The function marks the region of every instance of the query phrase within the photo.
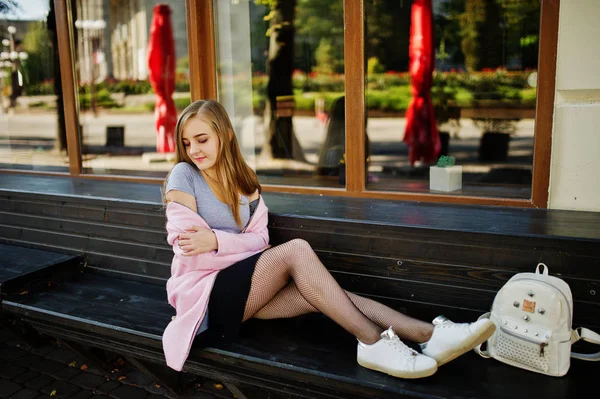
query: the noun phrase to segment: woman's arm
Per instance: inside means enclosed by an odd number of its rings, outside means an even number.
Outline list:
[[[217,250],[216,255],[221,256],[243,252],[256,251],[267,248],[269,241],[269,235],[266,222],[264,228],[260,228],[256,232],[238,233],[239,234],[230,233],[215,229],[211,230],[215,233],[217,240]]]
[[[197,214],[197,205],[196,200],[194,196],[185,192],[177,190],[170,190],[165,197],[168,202],[175,202],[185,206],[193,211]]]
[[[229,233],[216,229],[211,229],[215,234],[217,241],[217,249],[216,256],[225,255],[249,251],[256,251],[267,248],[269,243],[268,222],[268,217],[266,213],[262,216],[253,232],[236,233]],[[251,201],[257,199],[261,196],[257,190],[249,199]]]

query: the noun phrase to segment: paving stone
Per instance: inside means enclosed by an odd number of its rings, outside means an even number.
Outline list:
[[[7,362],[0,362],[0,378],[4,378],[9,380],[13,380],[13,378],[25,372],[27,370],[26,369],[18,365]]]
[[[43,362],[44,358],[38,355],[30,354],[26,355],[26,356],[15,359],[14,362],[15,363],[27,369],[29,369],[37,363]]]
[[[162,395],[151,394],[144,399],[164,399],[165,397],[166,396]],[[189,397],[185,396],[183,397],[187,398]]]
[[[150,376],[144,373],[139,370],[133,370],[126,374],[126,379],[120,382],[125,383],[131,385],[135,385],[139,387],[145,387],[151,384],[154,384],[154,379]]]
[[[1,359],[5,361],[12,361],[14,360],[25,356],[28,355],[28,352],[19,347],[14,347],[4,346],[0,352],[0,359]]]
[[[103,370],[96,367],[88,363],[86,363],[86,367],[87,367],[85,371],[86,372],[92,373],[103,377],[107,376],[110,373],[106,370]],[[82,366],[81,364],[80,368]]]
[[[84,372],[70,380],[70,382],[77,385],[87,389],[94,389],[106,382],[106,378],[93,374]]]
[[[61,370],[55,373],[50,373],[51,376],[59,380],[68,381],[72,379],[82,373],[83,372],[79,369],[74,367],[66,367]]]
[[[11,341],[14,337],[14,336],[8,328],[1,328],[0,331],[0,342],[7,342]]]
[[[151,393],[159,395],[163,395],[163,396],[168,394],[168,390],[157,382],[153,382],[153,383],[147,385],[145,388],[149,393]]]
[[[3,398],[7,398],[14,394],[23,389],[24,388],[20,385],[12,381],[4,379],[0,379],[0,397]]]
[[[60,398],[69,398],[73,395],[80,391],[81,391],[80,387],[69,382],[61,381],[56,381],[52,383],[41,389],[42,392],[49,395],[53,393],[55,397]]]
[[[54,360],[65,364],[69,364],[77,358],[77,354],[70,350],[64,347],[59,347],[47,354],[47,357]]]
[[[31,365],[31,369],[44,373],[49,374],[53,374],[63,370],[66,366],[65,364],[49,359],[43,359],[41,361]]]
[[[43,356],[45,356],[49,353],[53,351],[56,347],[50,343],[45,343],[45,344],[35,347],[32,348],[31,353]]]
[[[92,391],[85,390],[81,390],[75,394],[68,399],[88,399],[94,395]]]
[[[33,389],[40,390],[44,387],[54,382],[55,380],[47,375],[41,374],[40,375],[28,381],[25,381],[25,385]]]
[[[112,380],[108,381],[107,381],[99,386],[93,390],[94,393],[101,394],[108,394],[116,389],[122,385],[120,382]]]
[[[150,394],[141,388],[135,387],[128,385],[122,385],[110,393],[110,396],[117,399],[145,399]]]
[[[216,399],[217,397],[208,393],[200,391],[199,391],[191,393],[181,396],[189,399]],[[223,398],[225,396],[219,396],[219,398]],[[148,399],[152,399],[150,398],[145,398]],[[156,397],[157,396],[153,397],[156,398]]]
[[[39,376],[41,374],[37,372],[32,370],[30,370],[18,376],[13,378],[12,380],[17,383],[22,384],[35,378]]]
[[[30,388],[24,388],[16,393],[12,396],[10,396],[10,399],[31,399],[35,398],[39,396],[39,392]]]

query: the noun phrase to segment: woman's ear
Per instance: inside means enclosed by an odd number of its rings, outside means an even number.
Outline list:
[[[232,130],[230,128],[229,133],[229,141],[231,142],[233,139],[234,138],[234,134]]]

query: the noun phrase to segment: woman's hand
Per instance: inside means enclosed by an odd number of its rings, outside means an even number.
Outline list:
[[[184,256],[191,256],[212,251],[218,249],[218,242],[215,233],[210,230],[196,226],[186,229],[186,232],[179,235],[179,246],[182,250]]]

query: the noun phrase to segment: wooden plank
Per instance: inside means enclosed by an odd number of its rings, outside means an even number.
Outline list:
[[[0,225],[0,236],[3,242],[26,246],[32,246],[79,254],[86,258],[91,254],[105,255],[114,258],[113,265],[117,271],[153,276],[159,276],[163,277],[169,273],[169,267],[172,261],[172,250],[168,248],[156,248],[146,245],[123,243],[116,241],[58,233],[48,234],[42,230],[27,229]]]
[[[542,0],[541,5],[541,15],[538,72],[536,114],[534,137],[534,148],[532,194],[532,202],[534,206],[541,208],[547,208],[549,186],[553,123],[558,37],[560,0]]]
[[[362,0],[344,0],[344,54],[345,92],[346,164],[346,190],[353,195],[362,192],[365,188],[365,174],[365,93],[364,24],[364,6]]]
[[[165,248],[170,248],[166,240],[166,231],[152,230],[144,228],[115,226],[110,224],[87,221],[86,220],[76,221],[59,218],[53,218],[10,213],[0,212],[0,216],[3,224],[28,228],[41,229],[46,231],[50,234],[56,232],[68,234],[73,234],[88,237],[94,237],[111,240],[117,240],[130,243],[140,243],[146,245],[154,245]]]
[[[45,201],[21,199],[13,199],[9,197],[4,197],[0,195],[0,212],[62,218],[69,219],[84,220],[92,222],[100,222],[136,227],[158,231],[165,231],[165,226],[166,220],[163,208],[147,209],[129,209],[121,207],[117,204],[109,203],[103,206],[102,201],[96,201],[96,206],[92,206],[76,202],[76,200],[63,201]]]
[[[217,63],[216,59],[213,8],[213,0],[186,0],[186,9],[188,40],[188,46],[190,73],[190,81],[191,97],[192,101],[203,99],[217,99],[216,67]]]
[[[517,271],[481,267],[436,263],[408,259],[400,260],[371,256],[362,256],[344,253],[325,252],[317,251],[318,256],[331,272],[341,275],[358,276],[364,276],[373,279],[373,284],[378,286],[382,291],[371,293],[395,298],[395,295],[387,294],[383,287],[379,287],[377,281],[389,281],[392,285],[396,281],[400,282],[421,284],[422,283],[483,291],[494,292],[501,288]],[[577,275],[569,276],[561,275],[560,278],[564,280],[570,287],[576,300],[600,304],[600,297],[594,293],[600,292],[600,274],[594,278],[584,278],[584,275]]]
[[[56,29],[59,58],[64,108],[65,125],[67,141],[67,147],[69,159],[69,170],[71,175],[80,175],[82,170],[81,150],[80,146],[78,117],[77,110],[76,83],[73,53],[72,50],[73,27],[74,23],[71,17],[72,13],[70,1],[60,0],[53,0],[55,9]]]
[[[30,292],[42,285],[46,286],[50,280],[56,281],[66,279],[69,274],[74,275],[78,275],[81,269],[81,258],[77,256],[69,255],[53,252],[16,246],[12,245],[0,244],[0,254],[2,259],[0,261],[0,295],[19,294],[23,292]]]

